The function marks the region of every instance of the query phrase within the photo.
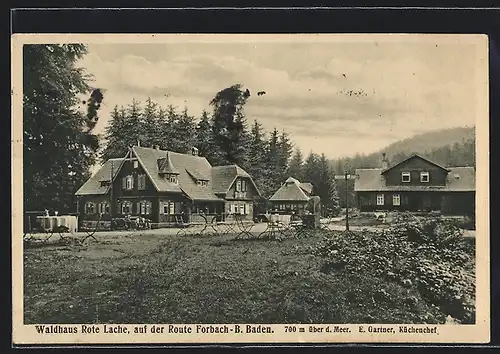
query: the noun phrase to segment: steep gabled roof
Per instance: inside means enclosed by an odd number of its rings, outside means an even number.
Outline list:
[[[274,194],[269,200],[276,201],[308,201],[309,199],[308,195],[304,191],[301,187],[301,183],[297,180],[295,178],[289,177],[283,184]]]
[[[303,182],[299,185],[306,193],[311,194],[313,189],[313,185],[311,183],[307,182]]]
[[[450,171],[447,176],[445,186],[417,186],[405,185],[387,186],[384,177],[381,173],[384,170],[380,168],[372,169],[357,169],[356,173],[359,177],[355,180],[355,184],[354,188],[355,192],[374,191],[439,191],[460,192],[475,191],[475,171],[474,167],[451,167],[446,169]]]
[[[381,173],[384,174],[388,171],[414,158],[419,158],[437,167],[449,172],[449,169],[427,158],[415,153],[410,156],[402,161],[394,165],[387,167],[389,168],[383,169],[382,168]]]
[[[192,155],[135,146],[133,150],[139,161],[158,191],[161,192],[183,192],[186,196],[192,200],[217,201],[223,201],[212,192],[210,177],[211,175],[211,166],[207,160],[203,157]],[[177,169],[179,173],[178,178],[178,184],[171,183],[159,174],[157,168],[157,160],[167,157],[167,152],[172,163]],[[199,186],[188,173],[187,170],[196,171],[209,178],[209,187]]]
[[[109,160],[104,163],[98,171],[85,182],[75,194],[76,195],[96,195],[107,194],[110,188],[110,183],[102,187],[101,182],[111,181],[111,172],[113,169],[113,179],[115,178],[119,171],[124,160],[124,158],[115,158]]]
[[[126,158],[133,153],[158,192],[169,192],[182,193],[192,200],[203,201],[224,201],[214,194],[227,193],[237,177],[248,177],[260,196],[260,193],[251,176],[239,166],[235,165],[212,167],[205,157],[135,146],[126,154]],[[115,179],[123,164],[125,158],[108,160],[96,174],[89,179],[76,193],[76,195],[91,195],[108,194],[110,185],[101,186],[101,182],[110,180],[111,166],[113,162],[113,174]],[[177,173],[178,184],[173,183],[164,177],[162,173]],[[208,186],[198,186],[197,180],[208,180]]]
[[[260,192],[255,183],[251,177],[247,172],[237,165],[225,165],[223,166],[216,166],[212,167],[211,176],[212,174],[213,187],[214,193],[219,194],[226,194],[229,190],[235,181],[237,177],[249,178],[252,184],[260,197]]]

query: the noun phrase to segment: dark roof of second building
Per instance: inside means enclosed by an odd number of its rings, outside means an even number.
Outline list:
[[[366,169],[357,169],[355,173],[359,176],[355,179],[355,184],[354,188],[356,192],[371,191],[448,191],[452,192],[467,191],[475,191],[475,167],[448,167],[449,172],[447,176],[445,186],[429,186],[391,185],[387,186],[385,183],[385,177],[380,173],[384,170],[382,168]]]

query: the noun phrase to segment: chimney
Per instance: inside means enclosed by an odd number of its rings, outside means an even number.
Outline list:
[[[196,147],[192,147],[192,155],[194,156],[198,156],[198,149]]]
[[[160,149],[159,145],[153,145],[153,148],[156,150],[160,150]]]
[[[389,161],[387,157],[385,152],[383,153],[382,154],[382,168],[385,169],[389,168]]]

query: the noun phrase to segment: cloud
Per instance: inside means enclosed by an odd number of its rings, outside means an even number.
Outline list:
[[[183,108],[187,106],[191,114],[199,116],[203,109],[211,110],[209,103],[218,91],[238,83],[252,92],[245,108],[247,119],[250,123],[256,118],[268,130],[275,128],[289,132],[293,140],[306,151],[311,144],[323,151],[337,154],[343,149],[353,152],[381,148],[387,143],[409,136],[423,129],[439,129],[458,125],[473,124],[475,119],[474,71],[469,69],[474,57],[458,45],[437,48],[433,45],[385,44],[346,44],[332,45],[310,44],[304,42],[299,44],[266,43],[204,44],[113,45],[91,46],[88,54],[81,63],[95,78],[94,86],[107,89],[97,129],[103,131],[114,105],[128,105],[134,99],[144,102],[149,96],[163,106],[170,104]],[[345,94],[349,91],[363,91],[361,97]],[[267,95],[257,96],[257,91],[265,91]]]

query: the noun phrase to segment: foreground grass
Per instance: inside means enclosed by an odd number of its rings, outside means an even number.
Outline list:
[[[325,272],[323,259],[311,253],[310,248],[320,240],[320,236],[299,240],[287,240],[282,242],[262,241],[232,241],[233,236],[186,237],[162,236],[160,229],[157,234],[137,234],[127,237],[116,235],[101,239],[107,241],[80,246],[49,246],[25,249],[24,264],[24,304],[25,324],[42,323],[422,323],[436,323],[444,321],[444,314],[424,301],[416,289],[387,281],[370,273],[358,274],[341,270]]]

